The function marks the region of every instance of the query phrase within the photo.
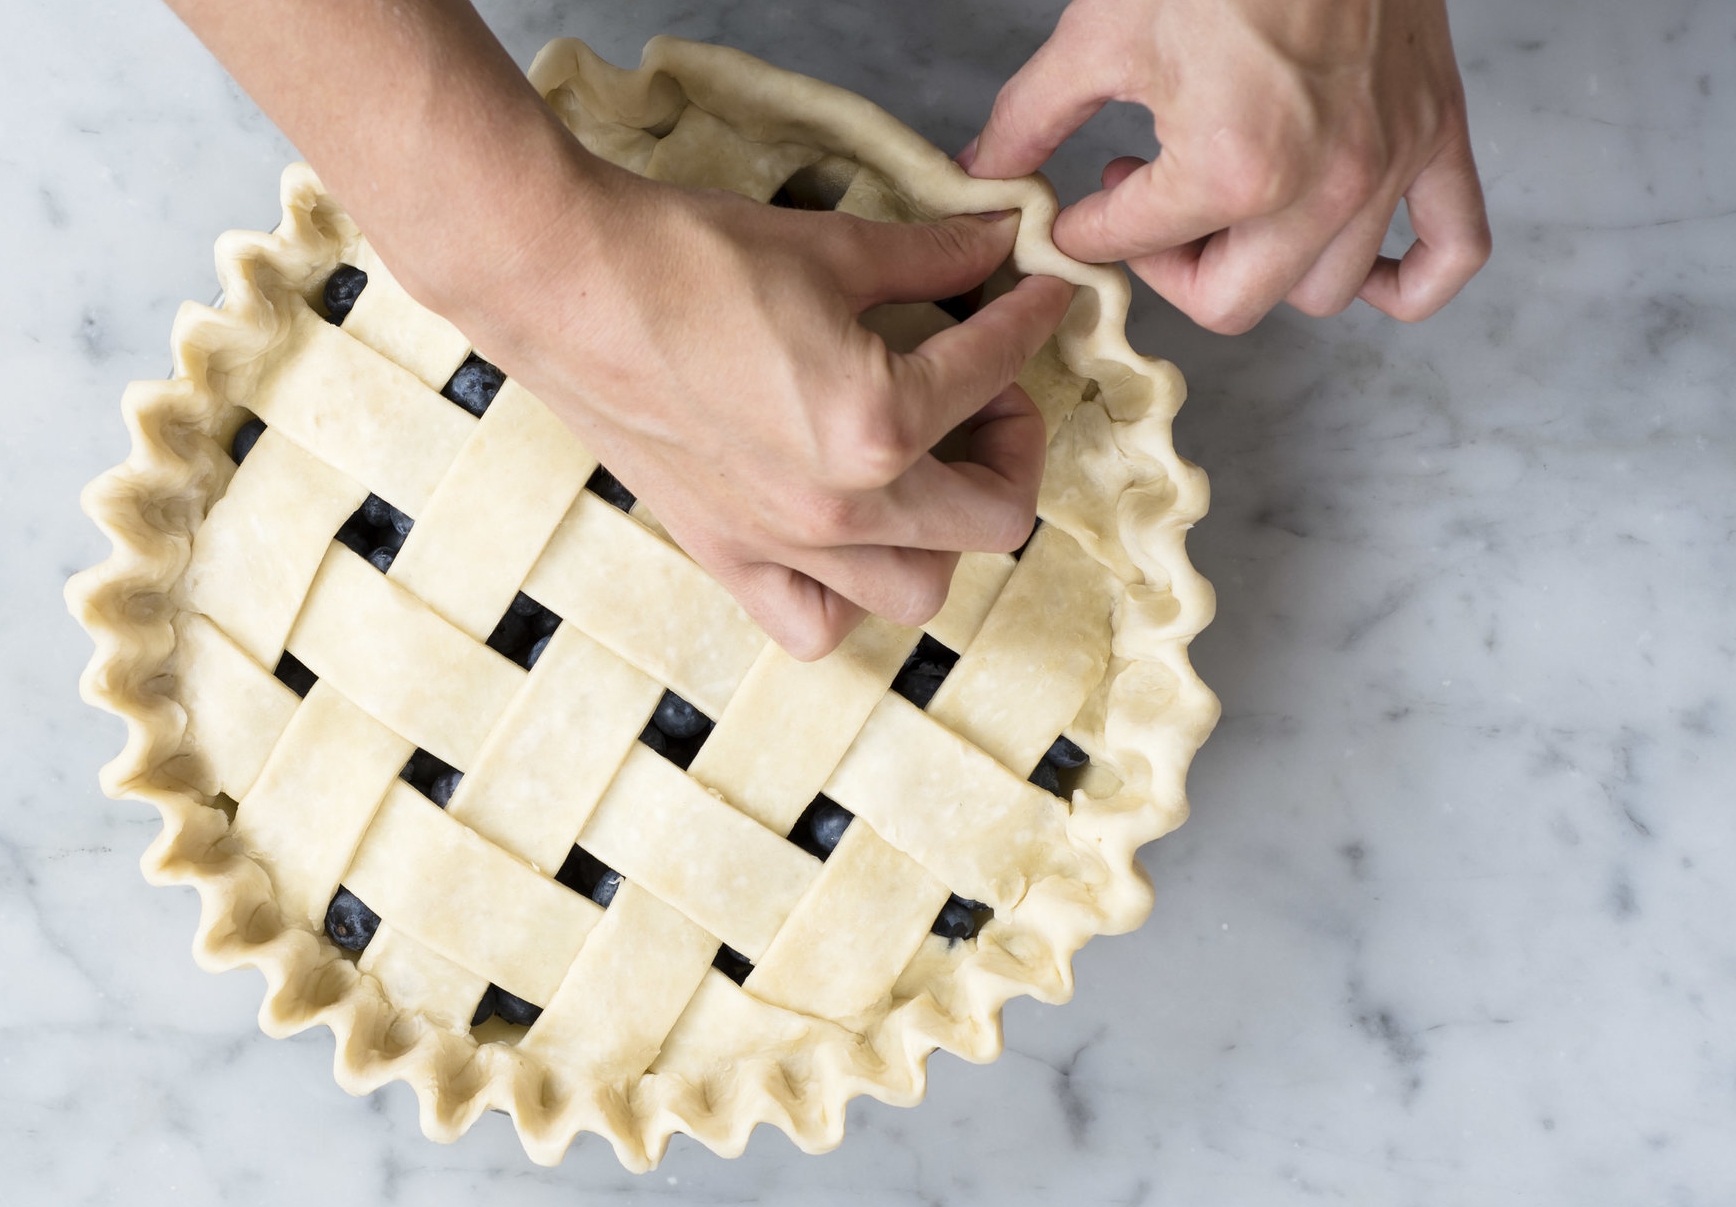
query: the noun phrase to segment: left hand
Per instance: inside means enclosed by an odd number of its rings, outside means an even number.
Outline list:
[[[1418,321],[1443,307],[1488,259],[1491,238],[1469,139],[1463,94],[1442,0],[1072,0],[1049,40],[1000,91],[985,129],[959,159],[974,176],[1004,178],[1035,172],[1067,137],[1111,99],[1139,103],[1151,111],[1162,151],[1154,161],[1116,158],[1102,170],[1103,190],[1062,211],[1052,233],[1062,252],[1089,262],[1127,261],[1133,271],[1199,324],[1227,335],[1246,331],[1282,300],[1311,315],[1337,314],[1358,297],[1400,320]],[[1418,237],[1401,261],[1378,255],[1401,197]]]

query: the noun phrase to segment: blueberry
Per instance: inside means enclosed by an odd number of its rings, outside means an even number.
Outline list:
[[[946,676],[946,670],[932,663],[921,663],[901,671],[892,685],[892,690],[903,696],[919,708],[926,708]]]
[[[555,876],[556,881],[606,908],[621,883],[621,876],[575,844]]]
[[[390,525],[374,530],[377,542],[376,548],[385,548],[391,550],[394,554],[401,549],[405,541],[406,537],[395,528]]]
[[[953,895],[943,907],[931,928],[932,932],[950,940],[974,938],[990,911],[981,903]]]
[[[827,855],[835,848],[853,818],[853,814],[834,802],[828,800],[821,802],[809,812],[809,832],[814,845]]]
[[[522,592],[518,592],[510,605],[511,611],[528,619],[544,610],[541,604]]]
[[[1061,768],[1069,769],[1079,767],[1088,761],[1088,756],[1081,748],[1064,736],[1058,736],[1046,755],[1045,760]]]
[[[387,573],[395,559],[395,552],[391,547],[382,546],[374,549],[370,552],[367,559],[373,567],[382,573]]]
[[[432,782],[428,795],[435,804],[444,809],[448,806],[463,776],[462,772],[455,770],[449,770],[437,776]]]
[[[340,885],[328,908],[325,919],[325,929],[332,941],[347,950],[358,951],[365,949],[378,929],[381,919],[351,892]]]
[[[276,677],[298,695],[305,698],[317,680],[317,675],[286,650],[281,656],[274,673]]]
[[[323,299],[329,321],[340,325],[354,305],[367,283],[367,273],[352,266],[340,264],[328,278],[323,288]]]
[[[481,417],[505,381],[505,375],[496,367],[472,352],[454,373],[442,391],[443,395],[477,417]]]
[[[232,458],[238,466],[252,449],[266,429],[265,423],[256,417],[248,421],[237,430],[232,440],[231,447]]]
[[[742,984],[752,970],[752,964],[742,955],[726,945],[721,945],[712,964],[738,985]]]
[[[695,737],[709,729],[711,725],[710,720],[692,705],[670,691],[665,690],[653,714],[652,723],[671,738],[685,739]]]
[[[497,998],[497,987],[490,983],[479,1001],[470,1024],[473,1028],[485,1021],[495,1013]]]
[[[607,908],[614,898],[622,882],[622,876],[612,869],[605,869],[591,888],[588,895],[599,906]]]
[[[1029,782],[1056,796],[1061,796],[1061,789],[1058,771],[1054,765],[1046,759],[1039,762],[1029,778]]]
[[[534,667],[542,655],[551,640],[551,636],[543,636],[533,644],[526,655],[525,666],[527,670]]]
[[[536,1005],[512,994],[497,985],[493,987],[496,999],[494,1006],[495,1013],[504,1021],[510,1024],[528,1026],[535,1023],[542,1012],[542,1007]]]
[[[413,526],[414,520],[405,513],[388,504],[389,518],[389,526],[401,536],[408,536]]]
[[[667,757],[670,747],[669,740],[662,731],[654,725],[648,724],[639,736],[639,741],[646,745],[658,754]]]
[[[367,558],[378,545],[375,530],[360,520],[358,516],[353,516],[342,524],[334,539],[362,557]]]
[[[389,525],[395,509],[380,496],[370,493],[357,512],[366,523],[377,528]]]
[[[509,609],[503,616],[487,640],[487,645],[508,658],[516,658],[525,645],[528,634],[528,625],[524,617]]]
[[[552,634],[561,622],[561,618],[554,612],[546,608],[540,608],[536,614],[528,618],[528,622],[533,633],[539,637],[543,637]]]
[[[612,505],[625,512],[630,510],[635,501],[635,496],[606,468],[600,464],[587,482],[586,487]]]
[[[930,636],[924,634],[905,662],[892,685],[892,690],[920,708],[926,708],[943,680],[958,660],[958,654]]]

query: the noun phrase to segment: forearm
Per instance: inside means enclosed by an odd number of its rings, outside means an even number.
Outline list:
[[[166,0],[305,156],[411,292],[437,309],[463,305],[459,284],[485,295],[491,279],[510,281],[535,251],[538,231],[576,218],[574,203],[597,193],[606,167],[583,151],[550,112],[471,6],[460,0]]]

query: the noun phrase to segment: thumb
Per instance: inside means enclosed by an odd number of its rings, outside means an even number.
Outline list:
[[[999,91],[986,126],[958,160],[974,177],[1002,179],[1028,175],[1042,166],[1062,142],[1102,108],[1119,91],[1102,67],[1120,58],[1096,54],[1088,24],[1073,17],[1076,9],[1067,9],[1050,38]]]
[[[908,224],[860,220],[835,261],[842,289],[853,299],[859,311],[882,303],[928,301],[960,295],[984,281],[1011,253],[1018,228],[1018,213],[1011,211],[989,215],[959,215],[936,222]]]

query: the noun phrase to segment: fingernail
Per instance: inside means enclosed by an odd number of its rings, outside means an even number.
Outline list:
[[[973,137],[959,153],[955,158],[957,163],[968,172],[975,159],[978,146],[978,138]]]

